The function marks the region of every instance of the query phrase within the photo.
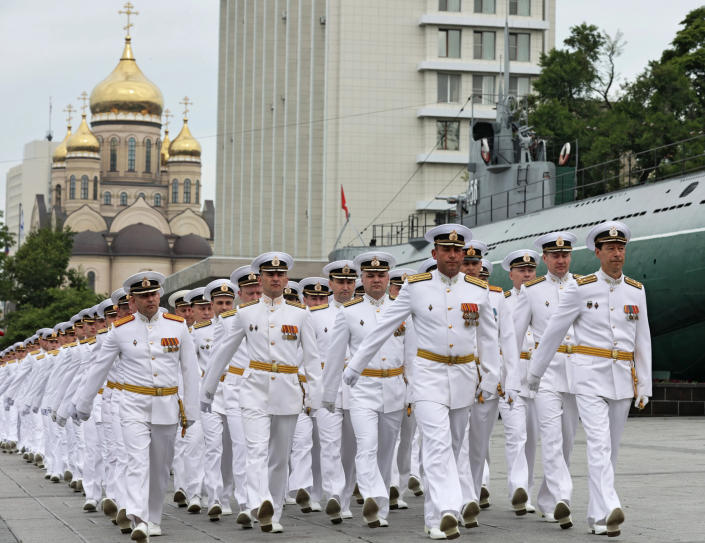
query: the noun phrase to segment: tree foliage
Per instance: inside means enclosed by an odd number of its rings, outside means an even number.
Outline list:
[[[552,50],[540,58],[542,72],[533,85],[535,93],[530,102],[530,122],[539,134],[553,142],[554,154],[566,142],[578,142],[580,151],[578,167],[599,165],[583,171],[580,181],[589,188],[585,194],[616,188],[625,169],[637,173],[630,177],[630,182],[645,182],[656,169],[661,173],[692,165],[684,158],[689,154],[701,154],[705,147],[705,137],[701,137],[705,115],[705,6],[692,11],[687,15],[670,48],[664,51],[660,59],[651,62],[635,80],[617,87],[616,61],[625,46],[620,33],[610,36],[593,25],[583,24],[573,27],[562,48]],[[588,187],[604,179],[609,181]]]
[[[85,277],[77,270],[68,268],[73,242],[73,233],[69,230],[56,230],[45,228],[30,233],[14,255],[4,255],[0,261],[0,297],[5,303],[6,311],[2,323],[6,333],[1,343],[6,346],[30,336],[40,327],[53,327],[56,323],[67,320],[80,310],[98,303],[102,299],[89,289]],[[0,227],[0,243],[3,238],[3,229]],[[15,308],[8,312],[8,307]],[[6,225],[2,225],[6,232]]]

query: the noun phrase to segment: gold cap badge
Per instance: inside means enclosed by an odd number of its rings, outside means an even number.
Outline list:
[[[220,287],[220,290],[223,292],[228,292],[228,286],[226,284],[222,284]]]
[[[458,235],[456,231],[454,230],[452,230],[449,235],[449,239],[450,241],[454,241],[458,240]]]
[[[565,243],[562,237],[560,236],[559,236],[556,241],[556,246],[559,247],[563,247]]]
[[[275,256],[272,261],[272,265],[276,267],[280,265],[280,261],[278,257],[276,256]]]
[[[531,261],[531,258],[529,254],[527,253],[526,252],[523,256],[522,260],[527,263]]]
[[[250,273],[247,278],[249,280],[256,280],[256,274],[252,273]]]
[[[143,287],[147,287],[150,286],[150,281],[145,277],[144,277],[141,282],[141,286]]]
[[[347,264],[343,267],[342,272],[342,273],[347,274],[350,272],[350,269],[348,265]]]
[[[322,290],[322,286],[321,286],[320,282],[317,282],[314,287],[315,292],[316,291],[320,291]]]
[[[467,256],[475,256],[475,251],[473,247],[469,247],[467,251]]]
[[[612,226],[609,231],[609,236],[614,237],[615,237],[618,235],[618,231],[616,227],[614,226]]]
[[[288,295],[292,293],[292,289],[288,287],[287,286],[284,290],[284,294],[286,294]]]
[[[379,267],[380,265],[380,261],[376,258],[378,257],[373,257],[372,262],[371,260],[371,265],[374,267]]]

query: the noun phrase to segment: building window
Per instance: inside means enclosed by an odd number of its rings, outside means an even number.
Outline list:
[[[437,135],[438,149],[447,150],[459,150],[459,121],[437,121]]]
[[[150,174],[151,170],[151,151],[152,153],[151,144],[151,140],[146,138],[145,143],[145,172]]]
[[[106,205],[111,205],[111,193],[109,192],[105,192],[103,196],[103,204]]]
[[[196,180],[195,189],[195,198],[194,203],[199,204],[200,202],[200,181],[198,180]]]
[[[474,31],[474,59],[491,60],[495,60],[495,32],[489,31]]]
[[[135,164],[136,142],[134,137],[130,137],[128,140],[128,171],[133,172],[135,171]]]
[[[509,33],[509,57],[511,61],[515,61],[528,62],[530,59],[530,34],[526,33]]]
[[[438,53],[439,57],[448,58],[460,58],[460,52],[461,30],[457,29],[439,29],[438,40]]]
[[[110,141],[110,171],[117,171],[117,162],[118,142],[117,138],[113,137]]]
[[[141,191],[138,195],[138,199],[141,198],[145,200],[146,202],[146,197],[144,193],[142,192]]]
[[[439,0],[439,11],[446,11],[457,12],[461,11],[461,0]]]
[[[461,76],[457,74],[437,73],[437,101],[440,103],[458,103],[460,94],[460,82]]]
[[[531,90],[531,81],[530,77],[510,76],[509,85],[509,94],[517,98],[521,98],[525,97],[530,94]]]
[[[178,181],[177,179],[173,179],[172,184],[172,203],[178,203],[178,194],[179,190],[178,185]]]
[[[89,271],[87,274],[87,278],[88,288],[93,291],[95,291],[95,289],[96,275],[94,271]]]
[[[61,196],[62,188],[60,184],[57,184],[55,188],[55,204],[59,207],[61,207]]]
[[[84,175],[81,179],[81,199],[85,199],[84,200],[88,199],[88,191],[89,181],[88,177]]]
[[[93,200],[97,200],[98,198],[98,180],[97,176],[94,176],[93,183]]]
[[[479,13],[494,14],[496,11],[495,4],[495,0],[474,0],[474,12]]]
[[[162,203],[162,198],[161,194],[157,193],[154,196],[154,206],[157,207],[161,207]]]
[[[76,179],[74,175],[73,174],[70,178],[69,185],[69,199],[72,199],[71,200],[75,199],[76,191]]]
[[[120,205],[123,206],[127,206],[128,199],[127,194],[126,192],[122,192],[120,195]]]
[[[189,179],[185,179],[184,183],[183,194],[183,203],[190,204],[191,202],[191,180]]]
[[[509,0],[509,11],[510,15],[530,16],[530,0]]]
[[[494,105],[495,103],[495,76],[477,75],[473,75],[473,100],[475,104]]]

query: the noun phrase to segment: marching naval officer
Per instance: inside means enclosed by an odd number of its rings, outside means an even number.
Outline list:
[[[80,419],[87,420],[96,394],[104,382],[116,357],[120,355],[120,365],[123,379],[120,412],[124,443],[128,461],[125,473],[126,483],[126,511],[132,522],[132,540],[145,541],[149,539],[147,521],[160,526],[163,506],[173,456],[176,426],[180,418],[182,426],[187,427],[198,417],[198,370],[193,342],[183,318],[158,311],[161,286],[165,278],[159,272],[145,271],[129,277],[122,286],[130,293],[129,303],[136,313],[115,321],[113,329],[106,334],[76,408]],[[183,398],[177,397],[180,372],[183,378]]]
[[[438,270],[409,277],[396,299],[375,328],[361,343],[342,376],[347,383],[355,383],[363,370],[387,339],[410,314],[413,318],[418,349],[414,359],[411,382],[417,422],[422,438],[422,453],[424,472],[426,532],[434,539],[455,538],[459,536],[458,515],[462,517],[463,524],[475,523],[479,508],[475,500],[464,504],[457,467],[457,461],[467,426],[469,410],[478,382],[474,361],[478,353],[482,364],[483,378],[479,384],[487,394],[496,392],[499,376],[499,354],[497,346],[497,327],[489,301],[489,288],[485,282],[460,273],[464,244],[473,237],[469,228],[456,224],[444,224],[429,230],[424,237],[434,245],[432,253],[438,264]]]
[[[223,331],[203,381],[201,395],[202,411],[208,412],[221,376],[245,337],[250,357],[241,382],[240,403],[247,447],[248,504],[251,509],[258,508],[258,519],[263,532],[283,532],[280,521],[287,486],[288,461],[297,419],[304,398],[299,382],[297,363],[302,360],[303,372],[308,382],[312,409],[320,407],[320,382],[321,368],[310,315],[303,305],[283,300],[283,292],[287,282],[287,273],[293,265],[293,258],[284,252],[269,252],[258,256],[251,265],[254,270],[259,271],[263,294],[260,300],[240,305],[237,312],[223,318]],[[298,355],[301,347],[303,358]]]
[[[586,246],[594,251],[601,265],[597,272],[567,283],[556,310],[551,317],[529,366],[529,386],[536,391],[570,326],[574,326],[575,346],[568,346],[567,376],[571,394],[575,394],[579,415],[586,433],[589,483],[588,521],[593,533],[606,533],[609,537],[618,535],[625,516],[614,486],[614,472],[620,439],[628,414],[631,398],[635,397],[635,406],[643,408],[651,395],[651,343],[644,285],[622,274],[630,229],[619,221],[608,221],[595,226],[587,235]]]
[[[570,393],[566,372],[569,355],[565,354],[568,345],[574,345],[574,332],[570,327],[558,352],[554,353],[553,358],[542,378],[540,387],[534,399],[540,429],[544,478],[536,500],[543,517],[558,522],[561,528],[569,528],[573,525],[570,513],[570,500],[572,492],[572,483],[569,468],[569,461],[578,422],[578,414],[574,395]],[[525,283],[516,299],[515,316],[519,344],[526,336],[526,331],[530,325],[535,343],[540,343],[551,316],[556,310],[568,283],[575,280],[569,272],[572,248],[577,238],[569,232],[552,232],[539,237],[534,244],[542,251],[548,271],[546,275]],[[514,260],[521,261],[522,255],[518,254]]]
[[[350,391],[350,414],[357,443],[356,464],[357,482],[364,501],[362,515],[369,527],[387,526],[392,463],[402,420],[406,388],[404,377],[405,360],[413,358],[413,332],[406,336],[407,323],[400,321],[394,335],[386,340]],[[381,252],[367,252],[357,256],[354,261],[355,268],[359,269],[365,289],[365,296],[347,302],[336,317],[324,371],[324,400],[327,408],[334,409],[347,352],[354,353],[361,342],[393,304],[386,294],[389,278],[388,271],[396,263],[391,255]]]

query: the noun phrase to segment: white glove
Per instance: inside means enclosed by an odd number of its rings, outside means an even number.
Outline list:
[[[67,417],[72,419],[77,420],[77,412],[75,404],[72,403],[69,407]]]
[[[201,401],[200,404],[200,409],[202,413],[210,413],[212,412],[211,407],[211,403],[209,402]]]
[[[57,422],[57,412],[55,410],[51,410],[51,418],[53,422]]]
[[[344,383],[353,388],[361,374],[349,366],[344,370],[342,378]]]
[[[635,398],[634,407],[639,409],[640,410],[642,409],[647,405],[649,401],[649,397],[644,395],[639,395]]]
[[[14,404],[14,400],[13,399],[8,397],[6,400],[7,405],[12,406]]]
[[[541,378],[529,373],[527,379],[529,390],[533,392],[538,392]]]
[[[37,407],[33,407],[32,410],[32,412],[36,414],[37,413],[39,412],[39,408]]]
[[[87,421],[90,417],[90,412],[85,412],[76,410],[76,418],[79,420],[83,421]]]
[[[56,417],[56,422],[59,426],[63,428],[65,425],[67,421],[67,419],[62,417]]]
[[[329,412],[334,413],[336,408],[335,403],[336,402],[332,402],[322,401],[321,406]]]
[[[24,416],[28,415],[31,409],[31,406],[29,405],[25,405],[23,409],[21,414]]]

